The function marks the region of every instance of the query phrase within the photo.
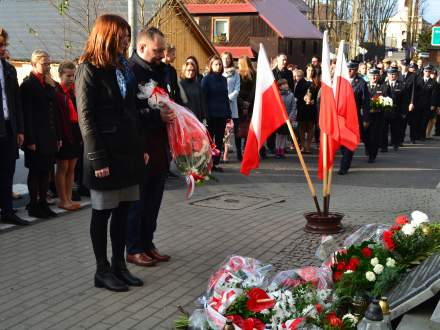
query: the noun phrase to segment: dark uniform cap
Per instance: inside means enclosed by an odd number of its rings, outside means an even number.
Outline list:
[[[390,67],[389,69],[388,67],[387,73],[390,74],[396,74],[398,73],[398,69],[395,67]]]
[[[359,63],[355,61],[350,60],[347,64],[348,69],[358,69],[359,65]]]
[[[369,69],[368,73],[371,75],[380,75],[380,73],[379,69],[375,68],[370,68],[372,69]]]
[[[409,68],[418,69],[418,67],[416,63],[410,63],[409,66]]]
[[[400,61],[401,65],[408,66],[410,63],[410,61],[406,59],[403,59]]]
[[[433,66],[429,64],[424,67],[424,71],[432,71],[433,70]]]

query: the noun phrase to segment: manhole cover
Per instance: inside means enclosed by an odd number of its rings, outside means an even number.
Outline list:
[[[237,195],[229,193],[218,195],[199,200],[190,204],[194,205],[212,208],[222,209],[229,210],[241,210],[247,208],[258,206],[260,204],[266,204],[271,199],[267,198],[253,196]]]

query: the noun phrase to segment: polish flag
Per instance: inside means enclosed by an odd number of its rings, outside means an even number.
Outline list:
[[[257,65],[257,75],[255,96],[252,119],[250,125],[245,149],[241,169],[241,173],[245,175],[249,175],[251,170],[259,167],[259,151],[268,137],[272,134],[288,120],[287,112],[286,111],[271,69],[269,64],[265,50],[261,43],[260,48]]]
[[[352,151],[355,150],[360,141],[360,136],[357,107],[352,86],[350,80],[345,56],[343,51],[344,47],[344,41],[342,40],[339,47],[333,83],[336,107],[338,115],[339,131],[339,143]]]
[[[336,152],[339,147],[339,129],[338,118],[335,100],[334,91],[332,87],[332,83],[330,71],[330,53],[328,43],[328,31],[325,31],[323,36],[322,59],[321,68],[322,72],[321,91],[321,96],[319,118],[319,126],[321,131],[320,146],[318,169],[318,175],[319,179],[323,180],[323,163],[324,157],[327,157],[328,169],[333,166],[334,157]],[[324,143],[323,134],[327,134],[327,154],[323,155],[324,148],[323,143]]]

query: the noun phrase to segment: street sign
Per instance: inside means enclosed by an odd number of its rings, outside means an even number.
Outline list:
[[[437,27],[432,27],[432,32],[431,45],[434,46],[440,46],[440,26],[435,26]]]

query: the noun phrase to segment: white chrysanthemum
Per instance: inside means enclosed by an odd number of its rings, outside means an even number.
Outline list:
[[[260,313],[264,315],[266,315],[270,314],[270,310],[269,309],[265,309],[260,312]]]
[[[424,213],[420,211],[415,211],[411,213],[411,217],[412,219],[411,224],[415,226],[416,227],[418,227],[420,224],[429,222],[429,218],[428,218],[427,214]]]
[[[414,234],[415,232],[416,226],[411,223],[409,224],[404,224],[401,230],[405,235],[410,236]]]
[[[386,261],[386,266],[392,268],[394,268],[396,266],[396,262],[393,258],[389,258],[389,256]]]
[[[378,263],[379,265],[379,260],[376,256],[375,258],[372,258],[370,262],[373,267],[377,265]]]
[[[358,318],[354,315],[350,313],[345,314],[342,318],[342,320],[349,320],[353,326],[354,325],[357,324],[358,320]]]
[[[373,269],[374,273],[376,273],[378,275],[382,273],[384,269],[384,266],[380,264],[376,264],[378,265],[375,265]]]
[[[376,280],[376,276],[374,272],[370,271],[367,271],[365,275],[367,280],[371,282],[375,281]]]

